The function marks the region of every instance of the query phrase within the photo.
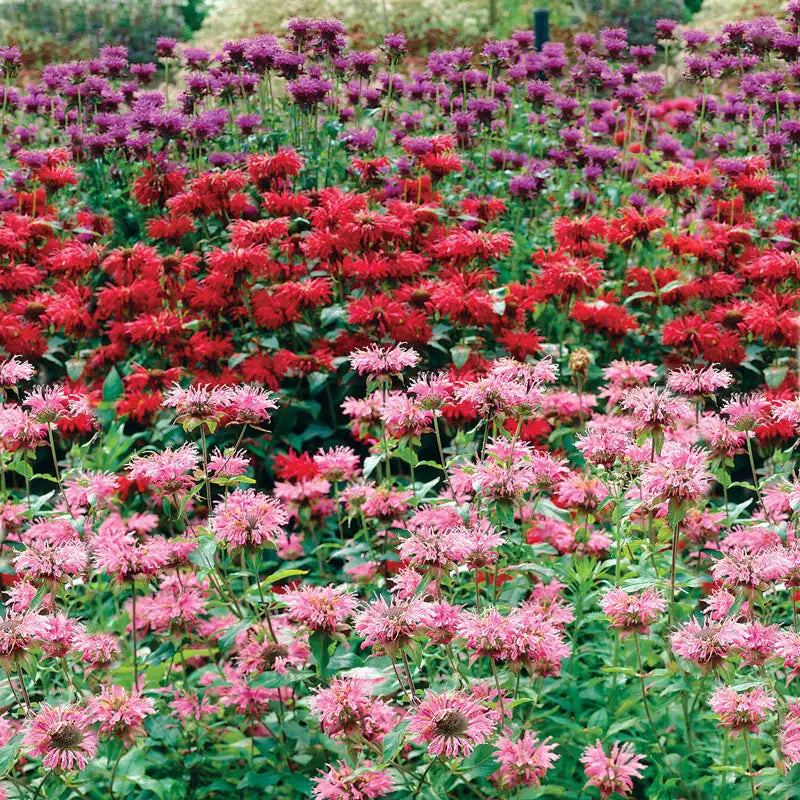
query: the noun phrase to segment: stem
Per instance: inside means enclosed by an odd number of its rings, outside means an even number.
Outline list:
[[[134,677],[134,690],[138,692],[138,675],[137,652],[137,636],[136,613],[136,596],[135,581],[131,581],[132,593],[132,606],[131,615],[132,637],[132,650]]]
[[[678,531],[678,527],[676,524],[673,528],[670,580],[670,615],[673,622],[676,622],[675,607],[675,585],[676,563],[679,536]]]
[[[111,772],[109,783],[109,794],[110,800],[115,800],[115,796],[113,790],[113,786],[118,767],[122,756],[124,752],[124,747],[121,747],[118,755],[115,761],[113,768]]]
[[[759,483],[754,462],[754,459],[752,447],[751,438],[748,430],[748,435],[746,439],[747,449],[753,480],[755,490],[758,498],[759,504],[763,506]]]
[[[742,730],[748,769],[748,775],[750,783],[751,793],[753,800],[756,798],[756,794],[751,756],[747,731]]]

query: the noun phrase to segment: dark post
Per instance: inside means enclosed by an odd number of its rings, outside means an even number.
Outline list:
[[[549,9],[545,8],[538,8],[533,11],[533,24],[535,40],[535,47],[536,51],[540,51],[544,43],[549,42]]]

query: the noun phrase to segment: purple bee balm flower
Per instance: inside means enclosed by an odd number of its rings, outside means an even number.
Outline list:
[[[656,33],[659,40],[668,41],[673,39],[678,23],[674,20],[666,18],[661,18],[656,21]]]
[[[405,52],[407,48],[407,39],[403,33],[394,33],[392,34],[388,34],[384,39],[383,45],[386,51],[392,60],[400,58]]]
[[[300,74],[307,58],[301,53],[293,53],[284,51],[280,51],[274,56],[275,65],[282,77],[288,80],[296,79]]]
[[[367,51],[352,51],[349,58],[350,67],[355,76],[365,79],[369,79],[371,75],[373,66],[377,63],[377,57],[371,52]]]
[[[490,124],[500,105],[498,101],[493,99],[471,98],[467,104],[467,109],[474,114],[478,122],[484,124]]]
[[[175,49],[177,46],[177,42],[174,38],[166,37],[159,37],[156,41],[156,56],[159,58],[172,58],[175,54]]]
[[[187,47],[183,49],[182,54],[187,67],[193,70],[202,70],[208,67],[212,60],[211,53],[204,48],[196,47]]]
[[[236,119],[236,124],[242,134],[246,136],[251,134],[261,123],[262,119],[260,115],[256,114],[241,114]]]
[[[153,63],[131,64],[130,71],[131,74],[139,84],[145,84],[149,83],[157,71],[157,66]]]
[[[328,92],[332,90],[333,86],[329,81],[321,79],[317,79],[306,76],[302,76],[295,81],[290,82],[287,87],[288,91],[295,103],[304,110],[310,110],[314,108],[319,104],[324,102]]]
[[[22,64],[22,55],[20,49],[16,46],[10,46],[6,47],[0,47],[0,73],[7,75],[13,74],[19,69]]]
[[[591,53],[595,48],[597,41],[595,36],[590,33],[583,32],[575,34],[573,38],[573,43],[577,50],[585,54]]]

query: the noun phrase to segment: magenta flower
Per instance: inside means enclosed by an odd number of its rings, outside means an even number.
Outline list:
[[[539,785],[547,772],[559,758],[556,746],[549,737],[541,740],[532,731],[525,731],[520,738],[502,737],[498,738],[494,755],[500,766],[493,778],[502,789],[513,789],[517,787],[529,787]]]
[[[214,504],[214,512],[209,521],[209,527],[214,533],[218,541],[232,548],[273,546],[283,527],[288,523],[289,517],[286,509],[282,502],[251,489],[238,489]]]
[[[644,467],[641,479],[641,491],[644,502],[653,505],[664,500],[677,501],[681,503],[694,501],[708,493],[711,483],[711,477],[707,467],[707,458],[704,452],[695,448],[691,448],[677,442],[667,442],[659,456]]]
[[[667,385],[669,389],[677,393],[691,397],[700,397],[713,394],[719,390],[730,386],[734,377],[726,370],[711,366],[703,368],[684,367],[670,372],[667,378]]]
[[[643,757],[635,753],[632,744],[615,742],[612,746],[611,753],[607,755],[601,742],[597,740],[595,744],[586,748],[581,758],[588,781],[586,785],[598,788],[604,800],[615,793],[626,796],[633,790],[633,778],[641,778],[645,765]]]
[[[356,607],[357,601],[355,594],[348,592],[345,586],[335,587],[308,586],[285,592],[281,598],[288,608],[290,619],[306,624],[311,630],[331,633],[340,630],[351,616]]]
[[[155,713],[155,707],[152,700],[135,691],[130,693],[119,685],[103,685],[100,695],[90,699],[88,708],[95,721],[100,723],[100,733],[118,738],[127,746],[132,746],[138,738],[145,733],[143,723],[146,718]]]
[[[769,695],[761,688],[756,688],[748,691],[738,692],[730,687],[722,686],[715,691],[709,701],[709,705],[719,720],[721,726],[729,729],[735,733],[746,731],[753,733],[758,733],[758,727],[767,717],[767,713],[775,708],[775,699]]]
[[[187,443],[176,449],[168,448],[159,453],[134,456],[127,466],[131,480],[141,480],[152,485],[157,492],[166,496],[187,490],[194,484],[194,478],[188,474],[193,473],[199,466],[201,459],[198,448],[193,444]]]
[[[471,696],[463,692],[455,692],[451,694],[428,691],[424,698],[415,708],[409,724],[408,731],[419,736],[422,741],[428,743],[428,752],[432,755],[452,757],[469,755],[475,746],[483,743],[490,734],[494,726],[490,712]]]
[[[0,388],[14,388],[18,383],[30,379],[34,373],[34,369],[33,365],[14,356],[10,359],[0,362]]]
[[[82,770],[94,756],[97,748],[96,736],[89,727],[91,720],[89,712],[77,706],[51,706],[43,703],[39,711],[30,722],[22,743],[38,755],[43,756],[43,766],[49,769],[57,769],[65,771]]]
[[[704,620],[702,624],[692,618],[672,635],[672,649],[681,658],[695,663],[702,668],[710,669],[722,663],[731,652],[744,643],[745,630],[742,624],[729,620],[719,622]]]
[[[637,594],[630,594],[619,588],[612,588],[603,595],[600,605],[604,613],[609,619],[613,628],[621,631],[623,635],[633,633],[647,634],[650,626],[655,623],[666,608],[666,603],[662,595],[656,590],[649,587]]]
[[[368,347],[355,350],[349,356],[351,367],[361,375],[366,374],[380,376],[400,373],[405,369],[415,366],[419,361],[419,354],[413,349],[400,344],[390,347],[382,347],[372,343]]]
[[[366,761],[356,772],[344,762],[339,762],[337,766],[331,766],[326,773],[317,779],[313,788],[313,797],[317,800],[371,800],[388,795],[394,788],[391,776],[384,770],[379,771],[369,769],[373,762]]]

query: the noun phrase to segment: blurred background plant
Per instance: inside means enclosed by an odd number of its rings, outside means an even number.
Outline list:
[[[650,43],[655,20],[664,16],[686,23],[704,0],[493,0],[415,0],[291,0],[278,6],[270,0],[212,0],[206,19],[196,38],[201,45],[219,45],[222,41],[246,34],[279,30],[286,16],[335,16],[342,20],[349,31],[354,31],[363,38],[365,45],[375,45],[388,30],[403,30],[409,38],[411,49],[422,54],[430,50],[462,45],[468,46],[492,37],[505,37],[514,30],[531,28],[533,9],[541,6],[549,9],[553,38],[567,38],[574,29],[598,29],[611,26],[628,28],[631,43]],[[492,4],[496,11],[496,23],[489,26]]]
[[[253,34],[278,32],[288,17],[336,17],[342,20],[354,39],[367,48],[378,44],[387,31],[403,30],[409,38],[410,50],[422,55],[436,49],[475,45],[488,38],[503,38],[516,29],[530,28],[535,7],[549,7],[552,38],[568,40],[575,28],[595,30],[605,27],[626,27],[630,42],[636,44],[650,43],[656,18],[667,17],[688,23],[696,12],[706,28],[719,28],[730,19],[733,4],[738,18],[775,12],[780,0],[748,0],[567,0],[356,0],[229,0],[0,0],[0,41],[20,46],[30,67],[45,59],[91,58],[101,43],[113,42],[128,47],[132,62],[152,61],[154,40],[161,35],[216,48],[224,41]]]
[[[0,40],[6,44],[16,44],[24,53],[28,66],[35,66],[42,61],[56,61],[67,58],[85,58],[95,54],[101,45],[110,43],[127,46],[132,62],[152,61],[154,43],[157,37],[164,36],[187,40],[201,27],[206,11],[206,0],[61,0],[0,0]]]

